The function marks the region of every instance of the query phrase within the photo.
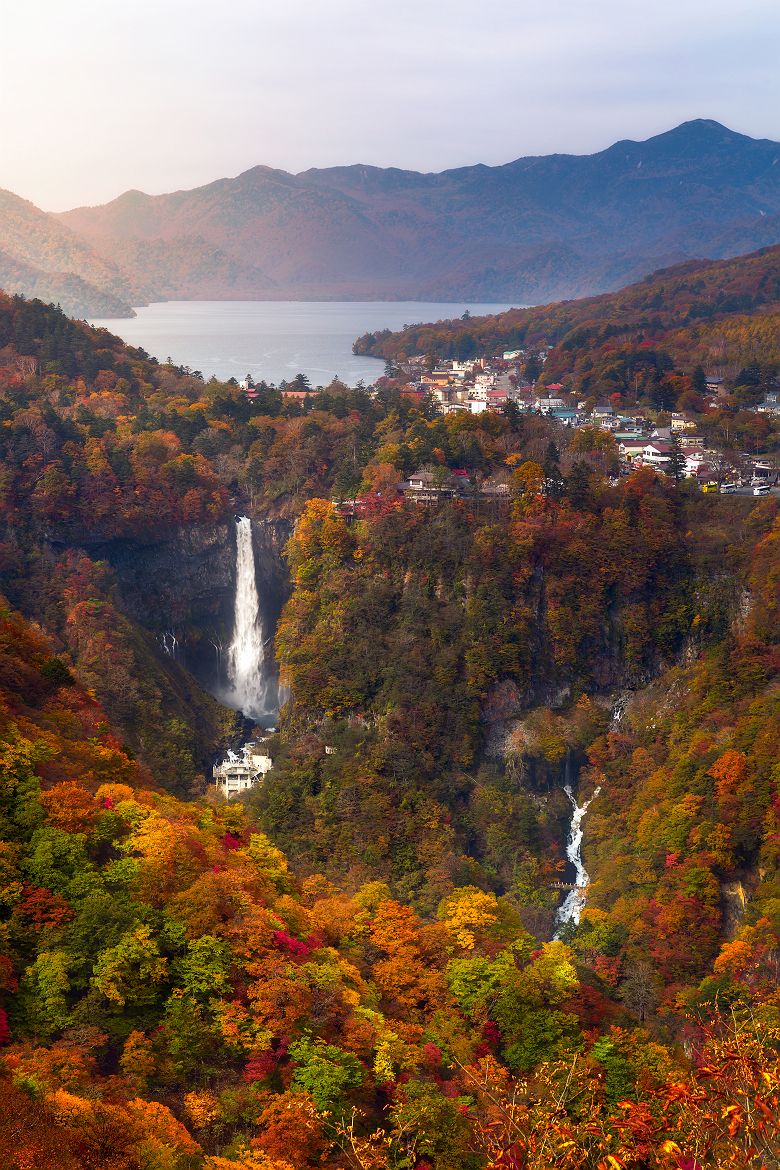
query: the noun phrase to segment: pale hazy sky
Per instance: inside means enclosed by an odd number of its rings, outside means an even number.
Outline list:
[[[132,187],[154,193],[195,186],[263,163],[289,170],[356,162],[434,170],[478,162],[501,163],[525,154],[597,151],[619,138],[643,138],[694,117],[710,117],[753,136],[780,139],[780,3],[776,0],[449,0],[50,0],[5,1],[2,17],[0,184],[50,210],[103,202]]]

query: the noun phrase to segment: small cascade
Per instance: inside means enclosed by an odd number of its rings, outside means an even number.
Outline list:
[[[555,938],[559,936],[561,930],[567,923],[579,924],[581,913],[586,901],[586,893],[589,882],[589,876],[582,861],[583,819],[592,801],[600,793],[600,787],[596,787],[591,798],[579,806],[568,782],[563,789],[572,804],[573,810],[566,852],[568,860],[574,867],[576,874],[575,888],[571,890],[557,912]]]
[[[167,655],[175,659],[177,658],[178,648],[178,639],[173,631],[165,631],[160,635],[159,640],[163,650]]]
[[[218,639],[210,638],[209,643],[215,651],[217,678],[222,678],[222,660],[224,649],[222,641]]]
[[[257,587],[251,521],[248,517],[238,517],[236,533],[236,586],[233,635],[227,654],[227,676],[230,690],[224,697],[226,702],[250,718],[261,719],[269,715],[268,685],[264,672],[265,655],[264,638]]]
[[[631,696],[630,691],[617,695],[612,708],[611,717],[611,727],[618,727],[621,723],[630,700]]]

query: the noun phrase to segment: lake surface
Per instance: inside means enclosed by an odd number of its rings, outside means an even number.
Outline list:
[[[504,304],[401,302],[318,302],[272,301],[255,302],[171,301],[139,308],[135,319],[92,320],[92,324],[103,326],[133,346],[139,346],[161,361],[171,358],[175,364],[200,371],[206,379],[213,375],[222,380],[244,378],[247,374],[270,383],[292,380],[298,372],[305,374],[313,386],[328,384],[335,375],[351,386],[362,379],[369,384],[382,375],[385,363],[377,359],[352,355],[351,346],[360,334],[385,328],[400,329],[403,325],[459,317],[467,310],[473,315],[496,313],[511,306]]]

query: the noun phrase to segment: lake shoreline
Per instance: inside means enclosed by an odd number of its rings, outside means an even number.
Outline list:
[[[174,364],[220,380],[252,378],[279,385],[302,372],[314,386],[324,386],[337,377],[352,387],[362,381],[369,385],[382,375],[384,364],[381,359],[352,353],[352,342],[364,333],[424,321],[450,320],[467,312],[476,315],[499,312],[509,307],[505,304],[455,302],[369,301],[232,300],[228,301],[161,301],[137,307],[135,318],[95,318],[89,324],[107,329],[131,346],[140,347],[163,363],[170,358]]]

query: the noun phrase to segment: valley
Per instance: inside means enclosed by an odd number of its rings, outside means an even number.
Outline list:
[[[208,382],[40,302],[0,297],[0,890],[0,1162],[21,1147],[41,1164],[139,1167],[136,1148],[155,1170],[284,1170],[318,1166],[455,1170],[513,1163],[534,1168],[645,1164],[665,1170],[681,1158],[740,1170],[776,1132],[749,1117],[723,1130],[723,1109],[759,1101],[761,1118],[776,1116],[778,503],[776,495],[709,494],[680,472],[623,458],[609,421],[630,415],[656,428],[691,415],[716,456],[771,460],[779,434],[775,414],[756,410],[774,392],[776,277],[772,251],[622,290],[613,298],[430,325],[361,343],[385,349],[386,373],[370,386]],[[253,782],[228,801],[212,782],[214,765],[254,741]],[[469,358],[450,356],[467,331],[484,352]],[[540,408],[556,394],[577,425]],[[649,346],[645,304],[660,292]],[[493,373],[512,390],[490,400]],[[718,335],[723,368],[710,368]]]

